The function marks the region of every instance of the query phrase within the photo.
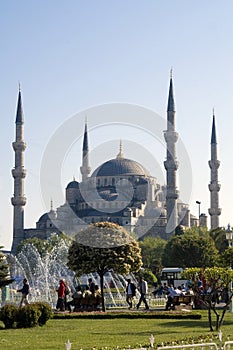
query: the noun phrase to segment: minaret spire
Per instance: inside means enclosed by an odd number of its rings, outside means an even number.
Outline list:
[[[13,222],[13,235],[12,252],[16,254],[18,244],[24,239],[24,207],[26,203],[26,198],[24,194],[24,179],[26,175],[26,171],[24,168],[24,152],[26,148],[26,145],[24,141],[24,119],[22,103],[21,91],[20,84],[19,86],[18,101],[17,105],[16,118],[16,136],[15,141],[12,145],[15,153],[15,166],[12,171],[12,175],[14,179],[14,194],[11,200],[13,207],[14,205]]]
[[[220,185],[218,182],[218,169],[220,165],[220,161],[218,160],[217,153],[217,142],[216,133],[215,118],[214,109],[213,111],[212,131],[211,134],[211,159],[209,162],[209,166],[211,170],[211,178],[209,186],[210,196],[210,204],[209,213],[211,221],[211,229],[214,229],[219,227],[219,217],[221,214],[221,208],[219,208],[219,197]]]
[[[87,126],[87,122],[85,119],[85,125],[83,141],[82,156],[82,165],[80,168],[80,169],[82,176],[82,181],[85,181],[88,177],[91,171],[91,167],[89,165],[89,152],[88,137]]]
[[[174,233],[175,229],[178,224],[177,204],[178,194],[176,182],[176,172],[178,168],[178,164],[176,156],[176,147],[175,145],[178,139],[178,134],[175,130],[175,104],[173,87],[173,83],[172,70],[170,73],[170,80],[168,100],[167,113],[167,129],[164,134],[165,140],[167,144],[167,158],[164,164],[166,170],[167,186],[166,200],[167,214],[167,222],[166,233],[169,234]]]

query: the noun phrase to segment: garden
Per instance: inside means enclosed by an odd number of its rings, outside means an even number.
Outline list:
[[[160,318],[155,318],[156,312],[145,312],[141,311],[132,313],[125,311],[125,318],[113,317],[109,318],[103,317],[95,317],[89,313],[87,317],[70,315],[66,319],[65,314],[53,319],[48,320],[44,326],[40,327],[16,329],[5,329],[3,323],[0,322],[0,349],[7,350],[18,350],[22,349],[27,350],[53,350],[66,349],[66,344],[69,340],[72,350],[87,349],[124,349],[145,347],[149,348],[151,334],[154,338],[154,348],[162,344],[166,345],[170,344],[193,343],[208,342],[211,340],[218,344],[219,340],[218,332],[209,332],[207,310],[201,310],[197,312],[202,318],[188,319],[186,314],[179,314],[178,318]],[[233,317],[232,313],[227,312],[221,330],[223,334],[223,342],[230,338],[231,341]],[[139,317],[130,318],[132,314],[137,314]],[[175,312],[169,312],[174,316]],[[195,312],[190,313],[195,315]]]

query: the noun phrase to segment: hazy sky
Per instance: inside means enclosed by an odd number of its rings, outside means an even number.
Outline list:
[[[21,84],[25,119],[25,140],[27,144],[25,155],[25,167],[27,171],[25,182],[25,193],[27,200],[25,211],[25,228],[34,227],[37,220],[49,207],[49,199],[44,203],[41,197],[41,182],[40,178],[41,162],[47,147],[58,127],[63,127],[73,115],[78,114],[77,139],[69,145],[62,163],[60,185],[63,192],[67,184],[75,176],[79,181],[80,171],[81,141],[79,129],[83,130],[85,115],[91,128],[94,118],[96,124],[104,119],[101,107],[93,108],[98,115],[92,118],[93,107],[114,103],[123,103],[141,106],[166,119],[167,99],[170,67],[173,67],[177,120],[176,128],[183,143],[180,158],[185,151],[191,164],[192,173],[184,171],[188,168],[186,161],[180,161],[179,183],[186,181],[192,195],[188,200],[193,214],[198,215],[196,200],[201,201],[201,212],[207,213],[210,203],[208,184],[210,180],[210,170],[207,163],[210,158],[210,140],[213,106],[215,110],[220,165],[219,169],[221,217],[219,225],[224,226],[233,221],[232,199],[233,195],[232,177],[233,101],[232,95],[233,65],[233,4],[232,0],[218,1],[156,0],[138,1],[116,0],[97,1],[54,0],[0,1],[0,84],[1,146],[0,244],[10,249],[12,238],[12,216],[13,210],[10,200],[13,193],[13,182],[11,171],[14,165],[14,156],[12,146],[15,136],[15,115],[19,80]],[[91,155],[92,171],[103,161],[115,157],[118,151],[118,140],[123,139],[125,157],[144,163],[142,157],[137,158],[137,152],[132,152],[131,142],[148,149],[152,155],[145,158],[145,165],[158,180],[164,182],[164,168],[165,152],[164,145],[154,145],[148,134],[133,127],[128,129],[120,122],[116,129],[112,126],[96,128],[90,134],[90,149],[99,148],[98,156]],[[54,199],[54,208],[64,203]],[[156,165],[151,164],[151,159],[155,160]],[[158,169],[158,173],[154,173],[153,169]],[[103,114],[108,112],[103,107]],[[103,148],[107,139],[107,147]],[[119,120],[125,116],[119,115]]]

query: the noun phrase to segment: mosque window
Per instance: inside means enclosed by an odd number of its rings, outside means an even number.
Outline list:
[[[112,184],[114,187],[115,183],[115,178],[112,178]]]
[[[105,178],[104,181],[104,185],[107,185],[107,178]]]
[[[97,182],[97,186],[100,186],[100,179],[98,179]]]

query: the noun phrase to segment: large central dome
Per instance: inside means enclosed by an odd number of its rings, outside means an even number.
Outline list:
[[[129,159],[125,159],[125,158],[121,159],[117,158],[118,159],[112,159],[104,163],[100,166],[93,172],[92,177],[107,176],[131,175],[149,176],[149,174],[147,170],[141,165],[137,162]]]
[[[120,147],[120,151],[116,158],[110,160],[106,162],[101,165],[93,172],[92,177],[107,176],[132,175],[147,176],[149,176],[149,172],[140,164],[138,162],[128,159],[124,158],[122,150],[122,147]]]

